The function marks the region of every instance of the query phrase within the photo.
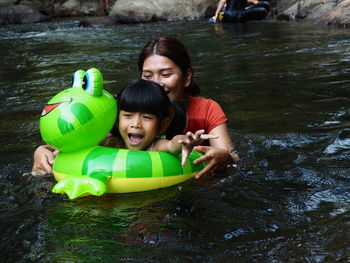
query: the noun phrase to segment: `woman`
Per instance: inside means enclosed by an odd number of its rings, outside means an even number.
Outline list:
[[[162,36],[149,41],[140,53],[138,64],[142,79],[152,80],[162,86],[170,99],[180,105],[186,113],[187,120],[184,134],[189,131],[193,133],[199,130],[204,130],[205,133],[211,133],[217,135],[218,139],[209,139],[209,146],[198,146],[194,148],[205,155],[195,160],[195,163],[207,162],[206,166],[201,172],[196,175],[197,180],[203,175],[216,170],[226,164],[237,162],[240,159],[234,150],[233,145],[228,133],[227,119],[220,106],[212,100],[196,97],[199,93],[199,88],[193,80],[193,71],[190,58],[185,47],[181,42],[174,38]],[[46,172],[51,172],[51,168],[54,158],[54,153],[52,148],[48,146],[41,146],[35,151],[34,160],[33,171],[37,171],[42,170]]]
[[[204,129],[205,133],[211,133],[219,136],[218,138],[209,140],[210,146],[198,146],[194,149],[205,154],[194,163],[207,162],[207,166],[196,176],[197,179],[208,172],[213,171],[219,168],[224,164],[234,163],[238,161],[239,157],[234,151],[233,145],[228,133],[227,119],[221,108],[215,101],[202,98],[196,97],[199,93],[199,88],[193,80],[193,71],[190,58],[185,47],[181,42],[174,38],[162,36],[152,40],[146,44],[139,57],[138,65],[143,79],[155,81],[163,87],[170,99],[181,105],[185,108],[187,119],[187,125],[183,133],[190,131],[193,133],[198,130]]]

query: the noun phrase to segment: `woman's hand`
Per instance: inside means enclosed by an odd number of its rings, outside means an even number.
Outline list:
[[[191,152],[196,145],[200,145],[204,140],[213,139],[217,139],[218,137],[217,135],[211,134],[204,134],[205,130],[198,130],[194,134],[190,132],[187,132],[185,136],[180,140],[178,142],[182,147],[182,166],[185,166],[187,163],[188,157]]]
[[[224,148],[220,148],[212,146],[197,146],[193,149],[204,154],[205,155],[195,160],[194,163],[195,164],[206,162],[207,162],[207,164],[204,169],[199,172],[194,178],[198,179],[202,176],[211,172],[215,171],[225,165],[237,162],[239,161],[239,157],[234,151],[230,152],[230,151]]]
[[[234,146],[228,133],[227,123],[223,123],[213,129],[209,132],[218,135],[218,139],[214,140],[209,140],[211,146],[198,146],[194,147],[194,151],[195,150],[204,154],[205,155],[195,160],[194,164],[202,163],[203,162],[208,162],[205,168],[197,174],[195,178],[198,179],[202,176],[206,174],[210,173],[226,165],[234,163],[239,161],[239,157],[234,150]]]
[[[37,148],[34,153],[34,161],[32,169],[32,171],[35,175],[39,175],[52,174],[52,166],[54,162],[55,157],[58,153],[59,152],[52,147],[48,145],[42,145]]]

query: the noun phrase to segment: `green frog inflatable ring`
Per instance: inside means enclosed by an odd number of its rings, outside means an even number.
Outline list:
[[[56,193],[66,193],[70,199],[88,195],[95,195],[99,196],[105,193],[120,193],[139,192],[168,187],[185,181],[193,177],[203,168],[204,164],[193,164],[194,160],[200,157],[200,153],[194,151],[190,154],[188,163],[184,168],[181,164],[181,156],[163,152],[139,151],[98,146],[98,143],[104,139],[114,124],[117,116],[117,103],[112,95],[103,89],[103,79],[99,70],[92,68],[87,71],[79,70],[73,74],[72,87],[62,91],[53,97],[43,109],[40,120],[40,132],[44,141],[59,151],[53,166],[54,177],[58,182],[54,187],[52,191]]]

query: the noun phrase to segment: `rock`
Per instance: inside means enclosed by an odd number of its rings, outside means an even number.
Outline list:
[[[173,1],[165,0],[118,0],[113,6],[109,15],[113,20],[124,23],[133,23],[144,22],[161,21],[184,20],[196,20],[207,17],[215,12],[217,1],[209,0],[171,0]]]
[[[100,8],[100,1],[96,0],[67,0],[62,2],[64,3],[60,3],[63,1],[55,1],[54,8],[54,14],[56,17],[69,16],[99,16],[106,15],[108,11],[104,9],[104,7]],[[110,0],[109,3],[112,4],[116,1],[114,0]]]
[[[79,26],[80,27],[91,27],[95,28],[112,26],[117,24],[114,20],[107,16],[102,16],[100,17],[88,17],[80,21]]]
[[[300,0],[279,0],[277,4],[277,11],[281,12],[287,9],[291,6],[292,6],[296,3],[300,2]]]
[[[276,15],[276,19],[282,21],[290,21],[294,19],[293,17],[289,15],[284,13],[281,13]]]
[[[27,24],[47,21],[51,18],[42,14],[38,11],[28,6],[24,5],[9,5],[7,6],[2,6],[0,9],[0,20],[1,18],[3,24]]]
[[[0,0],[0,7],[5,6],[13,5],[17,4],[18,1],[16,0]]]
[[[282,0],[277,3],[277,14],[276,18],[285,20],[288,16],[291,19],[312,19],[318,21],[322,21],[328,24],[337,24],[350,25],[350,0],[326,0],[328,1],[320,0]]]
[[[343,0],[334,8],[332,12],[331,12],[325,17],[325,21],[329,22],[327,23],[349,26],[350,24],[350,1]]]
[[[109,19],[82,20],[81,26],[90,26],[95,27],[112,25],[116,22],[131,23],[158,21],[187,20],[199,20],[213,15],[219,0],[131,0],[108,0],[111,7]],[[0,25],[13,24],[31,23],[47,21],[52,17],[73,16],[102,16],[109,12],[100,6],[100,0],[0,0]],[[336,24],[350,27],[350,0],[278,0],[276,8],[274,10],[275,18],[279,20],[292,20],[313,19],[317,21],[321,21],[327,24]],[[112,23],[110,19],[114,20]]]
[[[55,4],[54,13],[55,16],[60,16],[58,17],[67,16],[79,16],[82,14],[80,6],[80,2],[76,0],[68,0],[61,5],[58,3]]]
[[[53,5],[55,1],[53,0],[48,0],[44,1],[40,0],[23,0],[19,2],[21,3],[19,4],[24,5],[31,7],[31,8],[36,10],[43,14],[51,17],[52,15],[53,17],[53,12],[54,10]]]

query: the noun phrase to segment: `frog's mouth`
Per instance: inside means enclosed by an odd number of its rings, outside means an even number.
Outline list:
[[[41,114],[41,117],[45,116],[51,112],[53,110],[59,106],[60,104],[65,103],[71,103],[73,101],[73,97],[72,99],[71,97],[69,101],[64,101],[56,103],[51,104],[47,104],[44,108]]]

